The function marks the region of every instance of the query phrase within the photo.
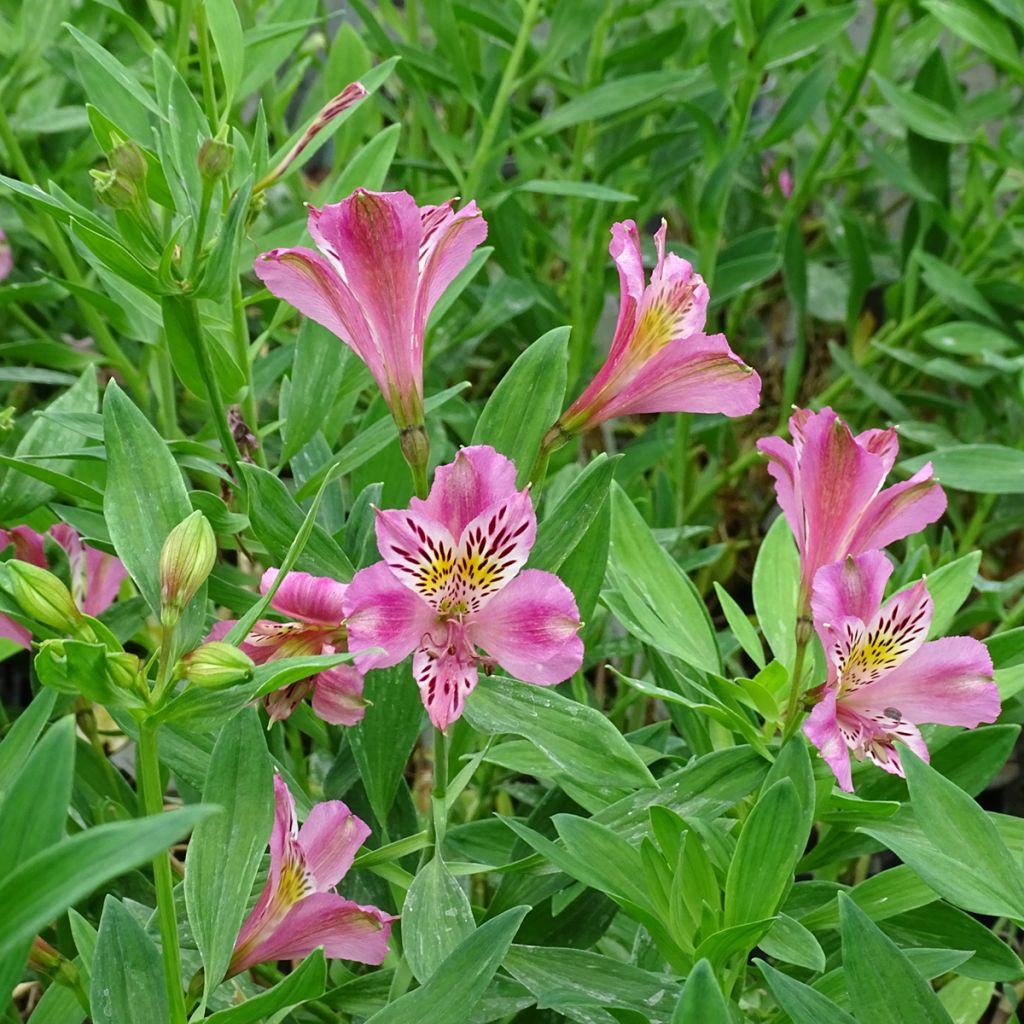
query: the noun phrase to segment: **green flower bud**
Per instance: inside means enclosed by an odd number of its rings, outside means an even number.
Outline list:
[[[139,682],[141,674],[141,661],[137,656],[127,652],[115,652],[106,654],[106,664],[108,676],[114,685],[121,689],[130,691],[139,689]]]
[[[32,564],[16,560],[7,562],[8,590],[28,617],[58,632],[75,633],[83,622],[83,615],[76,606],[71,594],[61,580],[46,570]]]
[[[94,185],[97,196],[101,202],[115,209],[130,209],[138,205],[140,198],[139,190],[135,182],[119,171],[111,169],[105,171],[91,170],[90,174],[94,180]]]
[[[113,146],[107,156],[110,167],[130,181],[141,186],[146,180],[148,173],[148,164],[144,152],[138,144],[130,140],[120,142]]]
[[[207,579],[216,561],[217,547],[215,535],[204,515],[198,509],[175,527],[168,536],[162,548],[160,561],[161,599],[161,622],[168,627],[175,625],[184,609]]]
[[[210,641],[184,656],[180,662],[177,674],[184,677],[196,685],[208,688],[217,688],[231,685],[248,679],[252,673],[255,663],[242,651],[233,645],[220,641]]]
[[[217,137],[204,140],[198,154],[198,165],[202,178],[211,183],[217,181],[231,170],[234,157],[234,147],[224,139]]]

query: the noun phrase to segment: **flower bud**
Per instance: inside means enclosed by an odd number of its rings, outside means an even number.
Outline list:
[[[148,173],[148,163],[142,149],[134,142],[130,140],[117,143],[107,155],[108,162],[112,170],[116,171],[130,181],[141,186],[146,180]]]
[[[160,561],[161,599],[161,622],[169,627],[177,623],[183,610],[205,582],[215,564],[217,553],[216,537],[205,516],[198,509],[175,527],[168,536],[162,548]]]
[[[111,169],[105,171],[91,170],[89,174],[93,177],[95,191],[100,201],[114,209],[130,209],[138,205],[140,198],[139,190],[135,183],[120,171]]]
[[[233,164],[234,154],[234,147],[224,139],[218,137],[205,139],[201,145],[198,155],[198,165],[201,175],[206,181],[211,183],[218,180],[229,172]]]
[[[61,580],[46,570],[26,562],[12,560],[7,563],[8,590],[28,617],[56,631],[64,633],[75,633],[83,620],[82,614],[76,606],[71,594]]]
[[[137,656],[127,652],[115,652],[106,654],[106,666],[108,675],[112,683],[120,689],[131,691],[139,688],[139,682],[141,675],[141,661]]]
[[[241,649],[222,641],[210,641],[182,657],[177,673],[200,687],[215,688],[231,685],[246,680],[251,676],[254,666],[252,661]]]

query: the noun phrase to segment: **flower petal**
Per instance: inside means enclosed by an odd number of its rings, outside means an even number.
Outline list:
[[[26,650],[31,650],[31,632],[25,627],[17,623],[6,615],[0,615],[0,638],[10,640]]]
[[[849,557],[820,568],[814,576],[811,604],[815,626],[827,651],[833,638],[828,626],[834,626],[848,618],[855,618],[868,623],[882,604],[886,584],[894,568],[882,551],[871,551],[861,555]]]
[[[427,320],[434,305],[454,278],[467,264],[473,252],[487,237],[488,227],[476,203],[471,200],[461,211],[453,212],[451,208],[453,200],[436,207],[425,207],[421,209],[422,224],[421,265],[416,308],[417,336],[422,338]]]
[[[847,792],[853,792],[851,766],[849,748],[840,730],[837,718],[837,695],[835,689],[829,688],[825,693],[824,697],[813,709],[803,724],[803,731],[818,750],[835,775],[841,789]]]
[[[448,644],[440,634],[416,651],[413,658],[413,675],[420,690],[422,701],[434,726],[443,731],[462,715],[466,699],[478,683],[478,672],[474,654],[465,637],[452,623],[451,628],[459,634]]]
[[[999,690],[992,680],[992,661],[984,645],[971,637],[949,637],[925,643],[897,667],[876,682],[863,686],[845,699],[850,705],[862,711],[868,707],[885,710],[889,717],[899,717],[915,723],[930,723],[973,728],[980,724],[996,721],[1000,712]]]
[[[353,665],[341,665],[322,671],[317,675],[311,709],[322,720],[334,725],[351,726],[357,724],[364,716],[367,703],[363,696],[363,676]]]
[[[336,886],[350,869],[357,852],[371,832],[370,828],[341,801],[333,800],[315,804],[299,830],[297,840],[307,872],[311,875],[316,891],[323,892]]]
[[[598,412],[589,419],[590,425],[623,415],[673,411],[677,412],[722,413],[729,416],[747,415],[758,406],[760,393],[760,377],[731,350],[724,335],[697,334],[672,340],[649,358],[629,379],[610,383],[608,397],[597,401]]]
[[[516,490],[516,466],[491,446],[479,445],[461,448],[452,463],[438,467],[428,497],[424,500],[412,499],[411,507],[446,527],[453,538],[459,538],[467,524],[499,502],[508,500]]]
[[[800,481],[797,454],[794,446],[778,437],[771,436],[757,440],[756,448],[770,459],[766,470],[774,479],[777,501],[785,517],[799,549],[802,551],[804,546],[804,516],[800,496]]]
[[[343,619],[343,601],[346,585],[329,578],[319,577],[293,570],[287,574],[271,601],[271,606],[274,610],[291,619],[324,626],[338,627]],[[266,569],[261,579],[260,592],[265,595],[273,584],[280,572],[277,568]]]
[[[391,925],[396,918],[372,906],[360,906],[334,893],[313,893],[293,906],[271,935],[255,946],[238,962],[232,964],[232,972],[237,973],[259,963],[302,958],[322,946],[326,957],[336,959],[344,959],[374,965],[380,964],[386,955]]]
[[[89,616],[97,616],[112,604],[120,590],[121,584],[128,574],[122,562],[117,557],[85,545],[85,596],[82,610]]]
[[[482,648],[513,676],[524,681],[544,685],[557,684],[572,676],[582,665],[584,646],[577,632],[580,627],[579,613],[573,593],[556,575],[539,570],[527,569],[493,597],[481,611],[471,619],[467,628],[471,641]]]
[[[856,435],[856,442],[883,460],[883,464],[886,476],[891,470],[899,451],[899,445],[897,433],[893,427],[885,429],[868,429]]]
[[[349,651],[357,652],[379,646],[382,651],[357,654],[354,665],[361,671],[398,664],[420,645],[422,638],[437,622],[436,613],[426,602],[413,593],[395,577],[384,562],[379,562],[356,573],[346,592],[344,604],[347,622]]]
[[[315,685],[315,676],[280,687],[265,696],[264,703],[271,723],[286,720],[307,695],[312,691]]]
[[[851,553],[874,548],[883,548],[898,540],[922,530],[926,526],[939,519],[946,509],[947,501],[944,491],[934,478],[930,462],[908,480],[886,488],[873,499],[864,511],[850,544]]]
[[[376,531],[378,547],[384,561],[395,578],[433,608],[440,607],[455,572],[456,544],[452,534],[441,523],[417,510],[392,510],[378,510],[376,518]]]

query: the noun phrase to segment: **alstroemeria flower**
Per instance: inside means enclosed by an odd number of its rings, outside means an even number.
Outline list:
[[[12,250],[10,245],[3,230],[0,228],[0,281],[6,278],[10,273],[13,267],[13,259]]]
[[[236,942],[228,973],[233,976],[261,962],[302,958],[321,946],[326,957],[379,965],[386,955],[391,925],[396,918],[372,906],[362,906],[345,899],[332,890],[347,873],[370,829],[339,800],[316,803],[300,829],[297,825],[293,799],[281,776],[275,775],[275,818],[270,840],[270,871],[258,902],[244,922]]]
[[[79,610],[92,617],[97,616],[113,603],[127,574],[124,564],[116,557],[83,544],[77,532],[62,522],[50,527],[46,534],[41,534],[24,525],[14,527],[9,530],[0,529],[0,550],[12,544],[14,548],[14,558],[42,568],[49,568],[45,553],[44,542],[47,534],[67,552],[72,596]],[[31,648],[31,634],[27,628],[0,614],[0,636],[12,640],[27,650]]]
[[[761,439],[756,446],[770,459],[768,469],[775,481],[776,497],[796,540],[800,554],[802,603],[806,603],[817,569],[851,555],[882,548],[919,530],[938,519],[946,508],[946,496],[934,478],[930,462],[908,480],[882,490],[883,482],[894,464],[899,447],[895,429],[871,429],[855,436],[830,407],[816,413],[806,409],[796,410],[790,420],[792,445],[775,436]]]
[[[541,685],[555,685],[570,677],[582,664],[583,645],[577,634],[581,622],[573,593],[554,574],[532,569],[521,571],[535,540],[536,519],[528,489],[517,491],[515,465],[487,445],[462,448],[453,463],[439,468],[427,499],[412,499],[410,510],[378,511],[376,527],[378,546],[384,560],[356,573],[344,600],[351,650],[382,647],[383,651],[358,654],[355,664],[363,670],[396,665],[414,651],[413,672],[432,722],[442,730],[461,716],[466,699],[477,684],[479,664],[489,673],[496,662],[520,680]],[[476,653],[482,647],[489,657]]]
[[[292,621],[258,620],[239,646],[258,666],[281,658],[333,654],[346,651],[346,631],[342,623],[345,585],[330,579],[293,571],[288,573],[270,603],[270,607]],[[341,664],[274,691],[264,699],[271,721],[286,719],[311,691],[313,712],[323,720],[336,725],[354,725],[364,717],[363,674],[350,664]],[[222,640],[234,625],[236,620],[216,622],[207,639]],[[270,567],[263,575],[259,590],[265,595],[280,571]]]
[[[759,404],[761,378],[732,351],[724,335],[703,333],[709,296],[705,283],[686,260],[665,251],[667,225],[664,221],[654,237],[659,259],[646,285],[637,224],[629,220],[612,225],[610,252],[618,268],[621,294],[618,321],[607,360],[586,389],[562,416],[556,428],[567,434],[581,432],[613,417],[631,414],[666,412],[722,413],[734,417],[752,412]]]
[[[429,313],[449,283],[465,266],[475,248],[486,238],[487,226],[474,201],[456,213],[451,200],[438,206],[418,207],[413,197],[404,191],[380,193],[359,189],[341,203],[309,209],[308,228],[320,252],[305,248],[276,249],[260,255],[255,262],[255,272],[271,292],[336,334],[367,364],[400,429],[423,424],[423,343]]]
[[[885,586],[893,570],[884,553],[874,550],[822,567],[814,577],[812,603],[814,623],[828,657],[828,678],[820,698],[802,728],[819,750],[844,790],[852,791],[850,750],[859,761],[866,757],[891,774],[904,775],[895,741],[902,742],[926,761],[929,753],[916,725],[927,723],[973,728],[981,723],[995,721],[1000,711],[999,691],[992,679],[992,661],[984,645],[971,637],[957,636],[925,642],[933,615],[933,602],[922,580],[882,603]]]

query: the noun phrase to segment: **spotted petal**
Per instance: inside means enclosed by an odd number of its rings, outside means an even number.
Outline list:
[[[510,460],[488,445],[477,445],[460,449],[452,463],[438,467],[428,497],[424,500],[412,499],[411,507],[445,526],[453,537],[459,537],[468,524],[496,504],[509,499],[516,490],[516,467]]]
[[[463,714],[466,699],[476,686],[478,681],[476,658],[462,630],[451,623],[448,643],[442,634],[433,638],[416,652],[413,659],[413,673],[432,724],[443,731]]]
[[[343,599],[346,587],[335,580],[293,570],[288,572],[271,601],[271,606],[274,610],[291,619],[323,626],[338,627],[343,617]],[[260,587],[261,594],[267,593],[279,574],[279,568],[269,568],[262,576]]]
[[[454,575],[457,556],[455,539],[445,526],[421,512],[412,509],[378,511],[376,522],[378,547],[385,563],[396,579],[436,610],[442,605]]]

